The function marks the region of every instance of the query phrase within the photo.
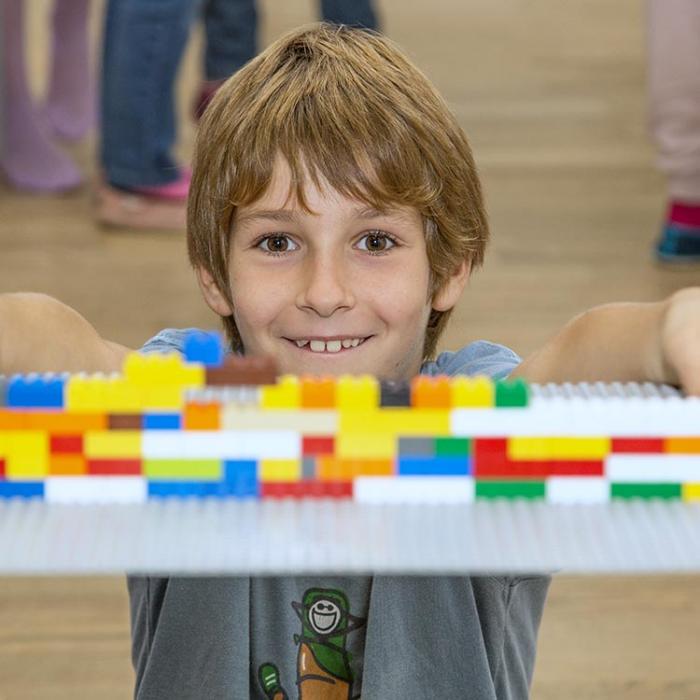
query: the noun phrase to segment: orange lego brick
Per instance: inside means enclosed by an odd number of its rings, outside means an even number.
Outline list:
[[[451,404],[451,389],[449,377],[443,377],[417,376],[411,382],[411,405],[416,408],[450,408]]]
[[[670,437],[665,439],[664,444],[664,452],[669,453],[694,454],[700,454],[700,437]]]
[[[182,425],[184,430],[217,430],[221,429],[221,405],[217,403],[187,403],[184,408],[183,413],[183,421]]]
[[[106,415],[99,413],[71,413],[40,411],[27,411],[27,421],[25,429],[44,430],[53,434],[76,434],[91,430],[105,430],[107,423]]]
[[[301,381],[301,406],[304,408],[333,408],[335,405],[335,397],[336,383],[335,378],[327,377],[322,378],[304,377]]]
[[[19,411],[14,410],[0,409],[0,430],[11,431],[25,429],[26,427],[26,411],[23,410]]]
[[[325,481],[333,480],[346,481],[359,476],[393,476],[395,472],[394,460],[390,459],[340,459],[326,455],[316,457],[316,469],[317,479]]]
[[[48,473],[51,476],[59,475],[64,476],[69,476],[84,475],[88,473],[86,460],[84,456],[80,454],[71,454],[66,453],[62,454],[54,454],[50,455]]]

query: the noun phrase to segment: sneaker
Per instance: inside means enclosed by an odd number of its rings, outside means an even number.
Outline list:
[[[671,263],[700,263],[700,228],[684,226],[668,222],[662,232],[661,238],[657,241],[655,249],[656,256],[659,261]]]

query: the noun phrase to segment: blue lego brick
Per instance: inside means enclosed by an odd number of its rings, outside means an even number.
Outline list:
[[[21,497],[26,498],[43,498],[45,493],[44,488],[44,483],[41,481],[10,481],[0,480],[0,499],[5,498]]]
[[[182,422],[180,413],[145,413],[143,419],[143,428],[146,430],[180,430]]]
[[[224,465],[225,479],[227,486],[228,493],[233,496],[244,498],[251,497],[255,498],[259,497],[259,484],[257,474],[257,463],[253,460],[225,460]]]
[[[176,497],[223,497],[227,495],[226,490],[226,486],[223,482],[217,481],[148,481],[148,498]]]
[[[7,379],[4,375],[0,375],[0,407],[6,406],[7,400],[6,396],[7,394]]]
[[[398,458],[398,476],[432,475],[457,475],[462,476],[471,474],[471,460],[465,456],[455,457],[433,457],[407,456]]]
[[[222,365],[225,353],[224,343],[221,334],[214,332],[192,331],[187,334],[185,339],[184,348],[185,358],[187,362],[195,362],[204,364],[206,366],[218,366]]]
[[[16,375],[10,378],[7,386],[6,399],[6,405],[11,407],[56,408],[62,408],[64,404],[64,386],[67,375]]]

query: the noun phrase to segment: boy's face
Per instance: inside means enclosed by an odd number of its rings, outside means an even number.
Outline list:
[[[363,202],[346,198],[329,187],[316,187],[309,180],[304,191],[311,214],[290,197],[290,173],[285,161],[278,160],[269,189],[258,201],[237,211],[231,241],[230,270],[232,310],[203,269],[197,270],[206,301],[221,316],[233,314],[247,355],[273,355],[281,373],[327,375],[372,373],[382,379],[407,379],[419,373],[426,328],[431,309],[446,310],[455,304],[468,277],[465,264],[430,303],[428,299],[429,267],[422,221],[418,212],[406,207],[378,213]]]

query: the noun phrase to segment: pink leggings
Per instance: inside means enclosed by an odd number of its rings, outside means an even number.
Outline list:
[[[651,129],[658,151],[658,166],[667,177],[670,198],[700,203],[700,0],[648,0],[649,26],[649,68]]]

